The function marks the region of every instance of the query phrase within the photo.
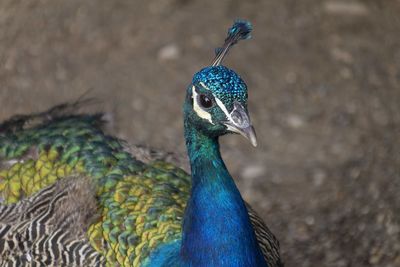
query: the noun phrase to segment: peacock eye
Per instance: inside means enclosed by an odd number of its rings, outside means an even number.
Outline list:
[[[209,108],[213,106],[213,102],[211,98],[210,98],[204,94],[200,94],[199,96],[200,104],[203,108]]]

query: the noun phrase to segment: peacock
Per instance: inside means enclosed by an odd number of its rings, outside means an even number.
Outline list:
[[[76,111],[90,100],[83,100],[59,105],[40,113],[15,116],[0,124],[0,266],[247,266],[282,266],[278,241],[260,218],[243,199],[221,157],[218,138],[229,133],[238,133],[249,139],[252,145],[257,146],[257,139],[247,111],[247,86],[238,74],[221,64],[229,49],[240,40],[249,38],[253,26],[247,21],[237,20],[229,30],[223,46],[217,49],[212,64],[196,73],[187,89],[183,107],[184,133],[191,171],[191,175],[166,160],[162,153],[154,153],[140,147],[129,145],[122,140],[106,134],[103,130],[106,121],[103,114],[89,114]]]

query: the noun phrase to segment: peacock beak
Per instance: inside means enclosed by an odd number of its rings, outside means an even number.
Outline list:
[[[251,122],[248,114],[246,110],[240,103],[236,102],[234,102],[234,108],[228,117],[228,121],[224,122],[225,126],[227,126],[227,129],[233,132],[239,133],[240,134],[249,140],[251,144],[255,147],[257,146],[257,139],[256,134],[254,128],[251,124]]]
[[[239,133],[249,140],[251,144],[255,147],[257,146],[257,139],[255,131],[253,126],[250,126],[246,128],[240,130]]]

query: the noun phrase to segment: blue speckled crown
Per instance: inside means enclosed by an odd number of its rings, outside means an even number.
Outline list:
[[[232,70],[224,66],[220,65],[218,66],[213,66],[207,67],[203,69],[194,75],[192,82],[193,85],[200,86],[200,82],[213,92],[214,97],[215,96],[223,102],[227,108],[229,110],[233,109],[233,101],[235,100],[240,102],[245,108],[247,101],[247,87],[244,81]]]

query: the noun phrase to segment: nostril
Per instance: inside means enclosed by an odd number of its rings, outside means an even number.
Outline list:
[[[243,119],[242,115],[238,112],[237,111],[233,111],[231,115],[231,117],[235,124],[240,125],[244,124],[243,123]]]

